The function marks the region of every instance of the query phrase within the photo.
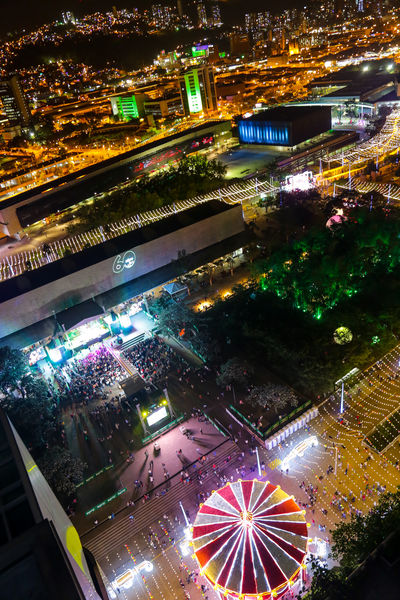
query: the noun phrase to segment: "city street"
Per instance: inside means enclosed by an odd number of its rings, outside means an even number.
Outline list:
[[[259,448],[262,478],[282,487],[306,510],[310,539],[318,540],[321,557],[327,558],[330,550],[331,532],[339,522],[350,520],[352,513],[364,513],[372,507],[384,491],[394,491],[400,483],[400,473],[395,464],[399,457],[398,444],[392,445],[387,453],[378,454],[363,441],[365,435],[398,407],[400,348],[395,349],[360,376],[354,385],[345,392],[345,413],[340,416],[340,394],[331,397],[319,406],[319,416],[310,423],[308,430],[302,429],[271,451]],[[150,559],[154,570],[136,575],[131,588],[121,590],[120,597],[131,600],[147,597],[158,600],[170,598],[183,599],[218,598],[207,582],[200,576],[185,542],[185,522],[179,502],[181,502],[190,521],[194,520],[200,499],[199,491],[206,496],[229,480],[251,479],[257,476],[254,442],[249,434],[228,416],[221,407],[212,410],[228,428],[237,443],[227,441],[227,446],[215,460],[215,466],[201,484],[194,479],[188,484],[173,485],[165,498],[155,497],[112,521],[108,521],[83,538],[84,544],[93,552],[107,576],[113,581],[128,569]],[[307,447],[302,455],[282,464],[297,445],[314,435],[318,444]],[[312,551],[316,548],[315,542],[309,547]],[[200,585],[209,587],[204,593]]]

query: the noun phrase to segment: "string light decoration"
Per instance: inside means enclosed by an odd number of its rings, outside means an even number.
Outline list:
[[[342,326],[335,330],[334,335],[333,335],[335,343],[339,345],[343,345],[347,344],[351,342],[353,338],[353,335],[350,329],[346,327]]]
[[[193,526],[192,541],[195,556],[199,564],[201,573],[209,580],[221,597],[229,600],[246,599],[264,600],[281,597],[299,577],[306,557],[308,544],[308,529],[303,510],[299,507],[294,498],[272,483],[255,480],[243,481],[239,480],[214,492],[200,508]]]
[[[118,222],[110,223],[106,232],[102,226],[64,239],[48,243],[48,250],[46,254],[41,247],[4,257],[0,264],[0,281],[6,280],[19,275],[28,270],[33,270],[41,267],[45,264],[59,260],[64,254],[66,250],[72,255],[85,249],[102,243],[175,214],[214,200],[219,200],[231,205],[239,204],[245,201],[260,197],[276,194],[279,189],[268,180],[262,181],[254,179],[245,182],[231,185],[208,194],[181,201],[136,215],[131,217],[125,218]]]

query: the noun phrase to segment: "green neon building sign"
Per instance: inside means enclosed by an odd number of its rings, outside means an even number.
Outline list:
[[[199,49],[195,46],[193,46],[192,49],[192,56],[195,57],[205,56],[206,55],[206,51],[203,47],[203,49],[199,48]]]
[[[189,108],[190,113],[197,113],[203,110],[200,86],[199,81],[198,72],[195,70],[188,73],[184,76],[185,83],[188,102]]]
[[[133,95],[126,97],[118,97],[117,100],[118,111],[119,115],[122,120],[127,120],[131,118],[139,118],[139,113],[135,96]]]

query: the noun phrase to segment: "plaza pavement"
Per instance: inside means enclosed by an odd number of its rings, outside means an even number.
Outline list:
[[[396,463],[399,458],[398,443],[392,444],[389,452],[377,453],[365,443],[364,436],[399,406],[400,388],[399,366],[400,348],[396,348],[377,364],[362,374],[356,383],[346,390],[345,413],[340,415],[340,396],[333,396],[319,406],[320,415],[309,424],[309,428],[297,432],[270,452],[259,446],[260,460],[264,463],[261,478],[279,485],[305,507],[307,520],[310,524],[309,537],[327,542],[326,553],[330,551],[331,532],[338,523],[350,520],[350,507],[365,513],[379,501],[380,492],[396,490],[400,483],[400,472]],[[254,444],[250,434],[229,417],[221,403],[208,410],[226,427],[235,441],[228,441],[218,449],[218,456],[212,458],[217,469],[212,469],[202,484],[194,480],[189,484],[175,483],[163,497],[156,497],[130,510],[122,511],[121,516],[105,523],[83,538],[83,542],[93,552],[107,576],[111,579],[144,560],[152,560],[154,571],[135,578],[133,587],[128,590],[121,590],[119,597],[129,600],[141,600],[148,597],[154,600],[182,600],[190,596],[191,600],[217,600],[217,596],[205,579],[199,576],[196,565],[184,544],[184,521],[180,501],[192,523],[197,511],[200,491],[208,493],[222,485],[221,476],[226,475],[228,479],[253,478],[257,475],[255,470],[256,458],[252,451]],[[316,436],[318,444],[307,449],[302,457],[298,457],[291,462],[287,471],[281,469],[281,462],[294,447],[308,436]],[[312,484],[316,501],[312,507],[305,491]],[[191,571],[194,577],[188,582],[187,576]],[[327,470],[330,465],[334,471],[328,475]],[[341,508],[331,504],[341,502]],[[201,585],[209,588],[204,592]]]
[[[208,454],[212,457],[217,454],[217,450],[227,439],[209,420],[200,421],[196,418],[190,418],[173,429],[160,436],[157,441],[160,446],[160,452],[154,452],[154,441],[132,452],[133,462],[128,458],[112,469],[108,470],[77,490],[78,504],[78,511],[74,518],[74,522],[80,533],[92,528],[95,521],[101,522],[108,519],[109,514],[115,514],[126,507],[129,501],[135,502],[145,494],[153,490],[157,491],[160,485],[162,489],[172,487],[171,479],[185,471],[204,454]],[[112,495],[115,491],[115,483],[118,489],[128,488],[126,492],[108,504],[87,516],[83,514]],[[183,424],[194,439],[190,439],[179,430]],[[151,470],[153,481],[151,483],[149,470]],[[143,485],[135,485],[135,481],[139,481]],[[119,431],[113,435],[119,436]]]

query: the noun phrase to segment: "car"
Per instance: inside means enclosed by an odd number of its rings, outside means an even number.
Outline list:
[[[181,427],[180,425],[180,429],[179,427],[181,433],[185,435],[187,432],[187,430],[185,426],[183,424]]]

